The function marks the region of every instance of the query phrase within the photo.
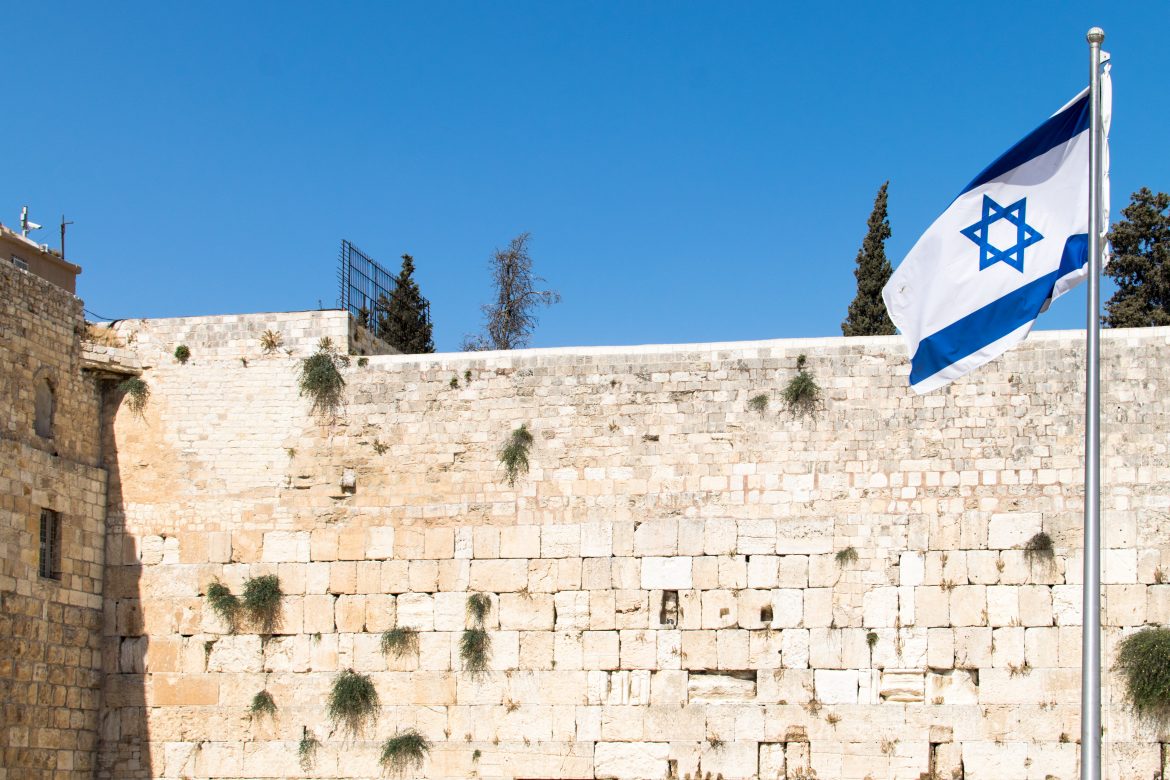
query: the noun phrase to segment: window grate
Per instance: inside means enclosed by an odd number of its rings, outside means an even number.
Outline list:
[[[61,525],[59,513],[49,509],[42,509],[40,519],[40,541],[39,574],[42,578],[61,580]]]

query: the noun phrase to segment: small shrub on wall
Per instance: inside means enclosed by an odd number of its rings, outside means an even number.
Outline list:
[[[327,713],[335,728],[339,728],[349,736],[357,736],[362,732],[367,724],[376,720],[379,704],[379,698],[371,680],[367,675],[360,674],[348,669],[340,673],[335,679],[328,700]]]
[[[1128,636],[1119,643],[1115,667],[1121,674],[1124,682],[1126,698],[1138,716],[1162,724],[1170,722],[1170,627],[1148,627]]]

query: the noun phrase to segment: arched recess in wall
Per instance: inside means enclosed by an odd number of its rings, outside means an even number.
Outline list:
[[[34,394],[34,428],[36,435],[42,438],[53,438],[53,426],[56,402],[56,395],[54,383],[46,373],[42,372],[35,377]]]

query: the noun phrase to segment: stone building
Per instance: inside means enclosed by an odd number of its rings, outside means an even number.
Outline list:
[[[11,403],[4,435],[0,655],[6,702],[0,777],[376,778],[385,740],[414,728],[431,743],[417,776],[504,778],[913,778],[1072,778],[1077,777],[1080,613],[1082,335],[1042,332],[966,381],[921,398],[907,391],[904,347],[891,337],[405,356],[380,354],[341,311],[124,321],[105,331],[86,331],[77,299],[17,269],[5,266],[0,377]],[[1107,668],[1119,638],[1143,625],[1170,621],[1170,423],[1170,329],[1110,330],[1103,335],[1104,625]],[[1114,674],[1106,675],[1106,776],[1148,780],[1164,770],[1166,733],[1131,717]],[[353,351],[338,414],[317,414],[297,386],[301,366],[323,335]],[[233,629],[209,607],[208,587],[218,582],[239,596],[249,580],[275,574],[283,594],[279,625],[262,630],[244,617]],[[378,717],[350,736],[328,718],[330,688],[346,669],[368,677],[379,697]],[[780,397],[803,354],[823,393],[808,413],[787,412]],[[43,509],[60,514],[60,581],[38,575],[38,534]],[[37,434],[37,375],[49,370],[56,404],[51,439]],[[485,673],[469,673],[461,639],[482,624],[490,644]],[[498,454],[522,425],[533,437],[513,482]],[[151,392],[137,413],[109,377],[140,376]],[[408,627],[415,641],[383,650],[383,631]],[[471,594],[489,598],[483,619],[467,611]],[[258,693],[270,696],[275,712],[251,711]]]

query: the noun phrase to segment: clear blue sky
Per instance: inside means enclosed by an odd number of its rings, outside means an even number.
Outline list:
[[[1029,2],[998,6],[981,3],[416,3],[5,3],[6,117],[0,128],[5,154],[0,220],[13,227],[24,203],[46,227],[36,238],[55,246],[60,213],[73,220],[67,253],[85,267],[79,290],[91,312],[115,318],[301,309],[335,305],[338,242],[346,237],[396,271],[402,251],[415,255],[421,289],[432,302],[437,347],[449,351],[480,323],[479,305],[489,300],[488,254],[521,231],[531,231],[536,268],[565,299],[543,313],[533,346],[705,341],[835,335],[854,291],[854,261],[878,185],[890,179],[891,258],[895,264],[973,174],[1083,87],[1088,75],[1086,29],[1101,25],[1114,58],[1113,215],[1137,187],[1170,190],[1170,101],[1165,100],[1170,3]],[[1065,296],[1040,323],[1044,327],[1080,327],[1084,293]]]

